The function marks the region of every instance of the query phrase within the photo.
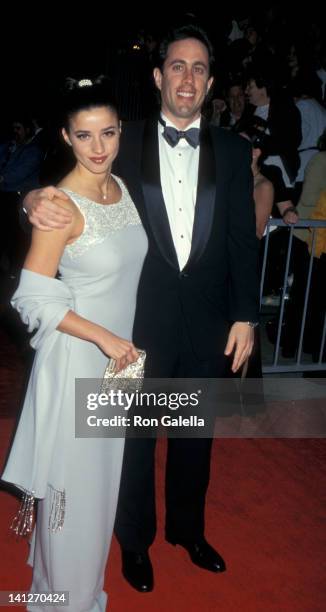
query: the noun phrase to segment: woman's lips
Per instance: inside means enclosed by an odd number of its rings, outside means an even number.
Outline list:
[[[102,164],[107,158],[107,156],[103,156],[105,157],[94,157],[90,158],[91,161],[97,164]]]

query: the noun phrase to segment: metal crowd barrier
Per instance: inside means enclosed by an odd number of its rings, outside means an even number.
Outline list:
[[[262,347],[262,368],[263,374],[274,373],[297,372],[326,370],[326,361],[322,359],[325,351],[326,325],[326,313],[324,313],[323,325],[320,330],[320,344],[318,361],[310,362],[302,354],[304,336],[311,285],[312,271],[314,258],[316,235],[317,228],[326,228],[326,220],[300,220],[294,225],[286,225],[283,220],[271,218],[268,223],[263,256],[260,291],[261,317],[264,309],[264,287],[268,258],[271,232],[271,228],[280,227],[288,229],[288,242],[284,270],[283,285],[277,303],[278,313],[278,320],[275,345],[272,360],[266,359],[266,352]],[[300,330],[296,353],[293,360],[282,358],[280,353],[281,343],[281,338],[286,304],[286,300],[291,298],[291,288],[288,296],[288,282],[293,241],[293,230],[299,228],[309,228],[312,234],[311,247],[311,252],[309,260],[308,272]],[[326,277],[322,282],[326,284]],[[308,247],[307,252],[309,257]]]

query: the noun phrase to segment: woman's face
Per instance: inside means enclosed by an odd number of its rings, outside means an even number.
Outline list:
[[[120,124],[116,112],[108,107],[103,106],[80,111],[71,116],[69,123],[69,132],[63,129],[62,132],[65,141],[71,146],[77,161],[88,170],[93,173],[100,174],[110,171],[112,164],[118,153],[119,148],[120,130]]]
[[[259,166],[258,161],[262,153],[262,151],[260,148],[254,147],[252,149],[252,169],[255,170],[258,164]]]
[[[257,43],[258,39],[258,34],[256,30],[251,26],[250,26],[246,29],[245,33],[245,37],[248,41],[254,48]]]

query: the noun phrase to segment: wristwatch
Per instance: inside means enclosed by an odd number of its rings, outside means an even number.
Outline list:
[[[254,328],[256,328],[259,324],[259,322],[255,322],[247,321],[246,323],[249,327]]]

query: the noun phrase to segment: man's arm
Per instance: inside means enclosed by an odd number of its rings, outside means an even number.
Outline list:
[[[253,181],[251,167],[251,150],[249,145],[244,139],[237,143],[238,149],[234,151],[235,157],[235,170],[230,188],[229,197],[228,247],[230,286],[230,319],[236,322],[231,327],[225,351],[225,355],[230,355],[234,350],[234,356],[231,371],[236,372],[251,354],[254,338],[254,330],[247,322],[254,323],[258,321],[259,309],[259,287],[258,256],[259,242],[256,236],[256,227],[253,194]]]
[[[252,351],[254,343],[254,330],[245,322],[235,322],[232,326],[230,330],[224,354],[230,356],[234,350],[234,355],[231,368],[234,373],[238,371],[241,366],[243,365],[250,355]]]
[[[275,204],[282,218],[287,225],[295,224],[298,220],[299,216],[293,203],[289,198],[289,191],[285,186],[281,170],[277,166],[262,164],[260,171],[268,180],[270,180],[274,188],[274,198]]]
[[[283,202],[279,202],[276,204],[281,216],[283,220],[287,225],[291,225],[296,223],[298,221],[299,217],[296,208],[291,200],[288,200]]]

